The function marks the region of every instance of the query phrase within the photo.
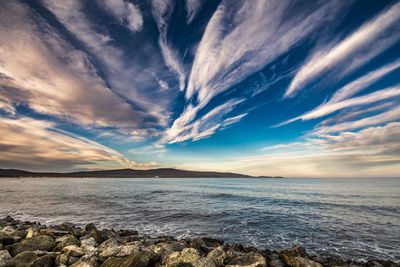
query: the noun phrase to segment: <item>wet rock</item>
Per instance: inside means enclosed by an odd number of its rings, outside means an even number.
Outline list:
[[[118,257],[125,257],[130,255],[140,250],[140,246],[136,244],[137,245],[126,245],[111,247],[104,250],[100,253],[100,257],[103,258],[107,258],[111,256]]]
[[[168,267],[176,267],[181,266],[185,264],[190,264],[193,266],[201,259],[200,254],[197,249],[191,248],[186,248],[179,252],[175,252],[173,253],[166,259],[165,264]]]
[[[120,230],[116,232],[118,233],[117,234],[122,237],[133,236],[137,236],[139,234],[138,231],[134,230]]]
[[[67,246],[62,249],[64,253],[68,256],[76,257],[80,257],[84,255],[85,253],[84,249],[75,245],[70,245],[68,246]]]
[[[282,260],[281,260],[277,254],[273,254],[269,256],[268,260],[269,260],[268,262],[268,266],[273,267],[284,267],[285,265]]]
[[[225,266],[229,267],[267,267],[266,260],[261,254],[253,252],[249,253],[244,255],[238,256],[231,261],[228,265]]]
[[[208,253],[207,257],[211,259],[215,265],[217,267],[223,266],[223,264],[226,258],[227,257],[225,252],[221,246],[220,246],[216,248],[215,249]]]
[[[173,242],[169,242],[165,243],[164,242],[156,244],[157,245],[152,245],[148,247],[150,249],[157,254],[160,255],[161,261],[165,261],[168,256],[173,253],[181,251],[186,247],[181,244],[181,243],[174,241]]]
[[[0,253],[0,267],[3,267],[7,265],[7,263],[11,260],[11,256],[7,250],[1,250]]]
[[[291,248],[285,250],[280,253],[280,257],[283,261],[283,262],[292,267],[322,267],[322,264],[312,260],[306,252],[304,248],[298,245],[296,245]]]
[[[49,236],[36,236],[22,241],[9,246],[9,250],[12,256],[14,256],[24,251],[33,251],[37,250],[50,251],[55,247],[55,242],[53,238]]]
[[[55,262],[55,259],[57,255],[56,253],[49,253],[47,254],[42,256],[35,259],[32,264],[31,267],[53,267]]]
[[[210,238],[205,238],[199,237],[194,239],[189,243],[189,245],[190,247],[195,248],[200,251],[207,254],[209,252],[213,249],[219,246],[223,245],[224,242],[221,240]]]
[[[20,253],[11,259],[8,264],[8,267],[30,267],[34,261],[37,257],[37,256],[34,252],[30,251],[25,251]]]
[[[66,236],[61,239],[61,240],[54,249],[54,251],[62,251],[64,247],[72,245],[79,246],[80,246],[80,242],[73,236]]]
[[[0,219],[0,224],[3,228],[4,227],[8,225],[15,225],[17,224],[16,220],[15,220],[11,217],[9,216],[4,217],[6,218]]]

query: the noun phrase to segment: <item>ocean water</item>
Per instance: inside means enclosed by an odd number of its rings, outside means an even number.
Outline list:
[[[46,224],[55,224],[68,221],[82,226],[92,221],[101,228],[123,228],[138,229],[141,233],[154,236],[163,235],[172,235],[180,238],[202,236],[221,238],[229,243],[238,242],[262,249],[266,248],[280,250],[298,243],[304,246],[310,254],[322,256],[337,255],[347,258],[362,260],[376,258],[400,262],[400,179],[211,179],[102,179],[46,178],[24,179],[0,178],[0,217],[10,215],[16,218],[39,221]]]

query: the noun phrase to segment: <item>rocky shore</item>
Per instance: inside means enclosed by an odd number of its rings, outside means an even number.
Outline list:
[[[178,240],[170,236],[152,237],[141,235],[136,230],[112,230],[106,229],[100,230],[93,224],[89,224],[83,229],[70,223],[52,226],[46,226],[36,222],[22,221],[7,217],[0,220],[0,267],[57,266],[92,267],[98,266],[105,267],[143,267],[147,266],[162,267],[218,267],[222,266],[237,267],[289,267],[355,266],[374,267],[397,267],[399,264],[383,260],[371,260],[367,262],[347,261],[336,257],[328,258],[317,258],[309,256],[301,246],[297,245],[280,252],[269,250],[259,250],[236,243],[232,244],[224,244],[223,240],[205,237],[201,238]]]

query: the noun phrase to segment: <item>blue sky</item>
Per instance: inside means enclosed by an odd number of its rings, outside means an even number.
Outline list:
[[[244,1],[166,0],[130,1],[126,0],[68,1],[38,0],[34,1],[1,1],[0,15],[0,168],[20,168],[30,170],[68,171],[88,169],[173,167],[186,169],[228,171],[257,175],[280,175],[292,177],[392,177],[400,174],[400,3],[396,1],[294,1],[290,0],[270,1],[264,0]]]

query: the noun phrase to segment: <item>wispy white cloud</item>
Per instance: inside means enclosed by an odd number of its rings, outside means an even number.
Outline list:
[[[166,134],[160,141],[163,143],[175,143],[190,140],[199,140],[208,137],[216,132],[221,127],[227,127],[226,123],[229,123],[229,118],[224,120],[224,116],[233,110],[238,105],[246,99],[232,99],[214,108],[198,119],[194,120],[198,111],[198,107],[188,106],[183,113],[185,115],[175,120],[171,128],[167,129]],[[238,121],[246,114],[243,114],[235,118],[231,118],[231,125],[235,120]]]
[[[185,1],[186,7],[186,11],[187,15],[186,20],[187,18],[187,23],[190,24],[197,15],[202,4],[203,0],[187,0]]]
[[[197,91],[199,101],[203,106],[214,96],[228,89],[286,52],[294,45],[305,37],[329,17],[329,12],[333,13],[338,9],[328,4],[313,10],[305,10],[297,16],[291,17],[283,15],[290,5],[290,1],[280,1],[273,4],[261,1],[249,1],[232,4],[228,1],[224,1],[220,4],[210,20],[197,50],[189,80],[186,96],[189,100]],[[228,19],[231,23],[225,24]]]
[[[339,133],[343,131],[347,131],[357,129],[375,125],[379,125],[387,122],[396,121],[400,119],[400,107],[394,107],[388,111],[381,113],[377,115],[366,117],[359,120],[353,121],[349,121],[328,126],[324,126],[318,127],[312,131],[309,135],[321,135],[331,133]]]
[[[308,82],[340,63],[342,63],[340,72],[344,74],[359,67],[363,64],[382,52],[400,39],[398,24],[400,17],[400,3],[396,3],[373,19],[367,22],[349,36],[333,47],[324,47],[316,51],[311,55],[309,60],[304,64],[294,78],[289,87],[286,91],[284,97],[288,97],[292,96]],[[396,29],[391,34],[385,35],[387,30],[395,27]],[[350,56],[356,60],[348,60]]]
[[[142,15],[139,8],[130,2],[122,0],[104,0],[103,4],[105,5],[106,10],[116,17],[116,18],[122,25],[126,25],[132,32],[140,31],[143,26],[143,20]]]
[[[186,72],[182,62],[177,51],[171,47],[167,40],[168,22],[173,11],[175,6],[175,0],[152,0],[152,13],[159,30],[159,36],[158,43],[163,57],[166,65],[173,71],[177,74],[179,82],[179,87],[182,92],[185,88]]]
[[[335,101],[330,101],[321,105],[315,109],[300,116],[289,120],[277,125],[278,126],[284,125],[299,119],[304,120],[309,120],[319,118],[325,116],[342,109],[351,107],[364,105],[392,98],[400,95],[400,85],[392,87],[377,91],[363,96],[355,97],[345,100],[337,102]]]
[[[186,129],[192,127],[197,113],[204,109],[212,98],[230,88],[277,58],[299,42],[325,21],[333,16],[328,15],[340,9],[340,5],[328,3],[311,10],[302,10],[297,16],[289,17],[286,12],[290,7],[290,1],[280,1],[272,5],[265,1],[253,1],[232,3],[228,1],[222,1],[208,23],[204,34],[196,51],[195,58],[189,79],[185,97],[189,103],[196,96],[195,104],[189,104],[175,121],[169,131],[169,136],[177,136],[174,140],[187,140],[189,136],[178,136],[186,132]]]
[[[249,114],[247,112],[236,116],[235,116],[228,118],[223,121],[221,126],[224,128],[225,128],[238,122],[244,117]]]

